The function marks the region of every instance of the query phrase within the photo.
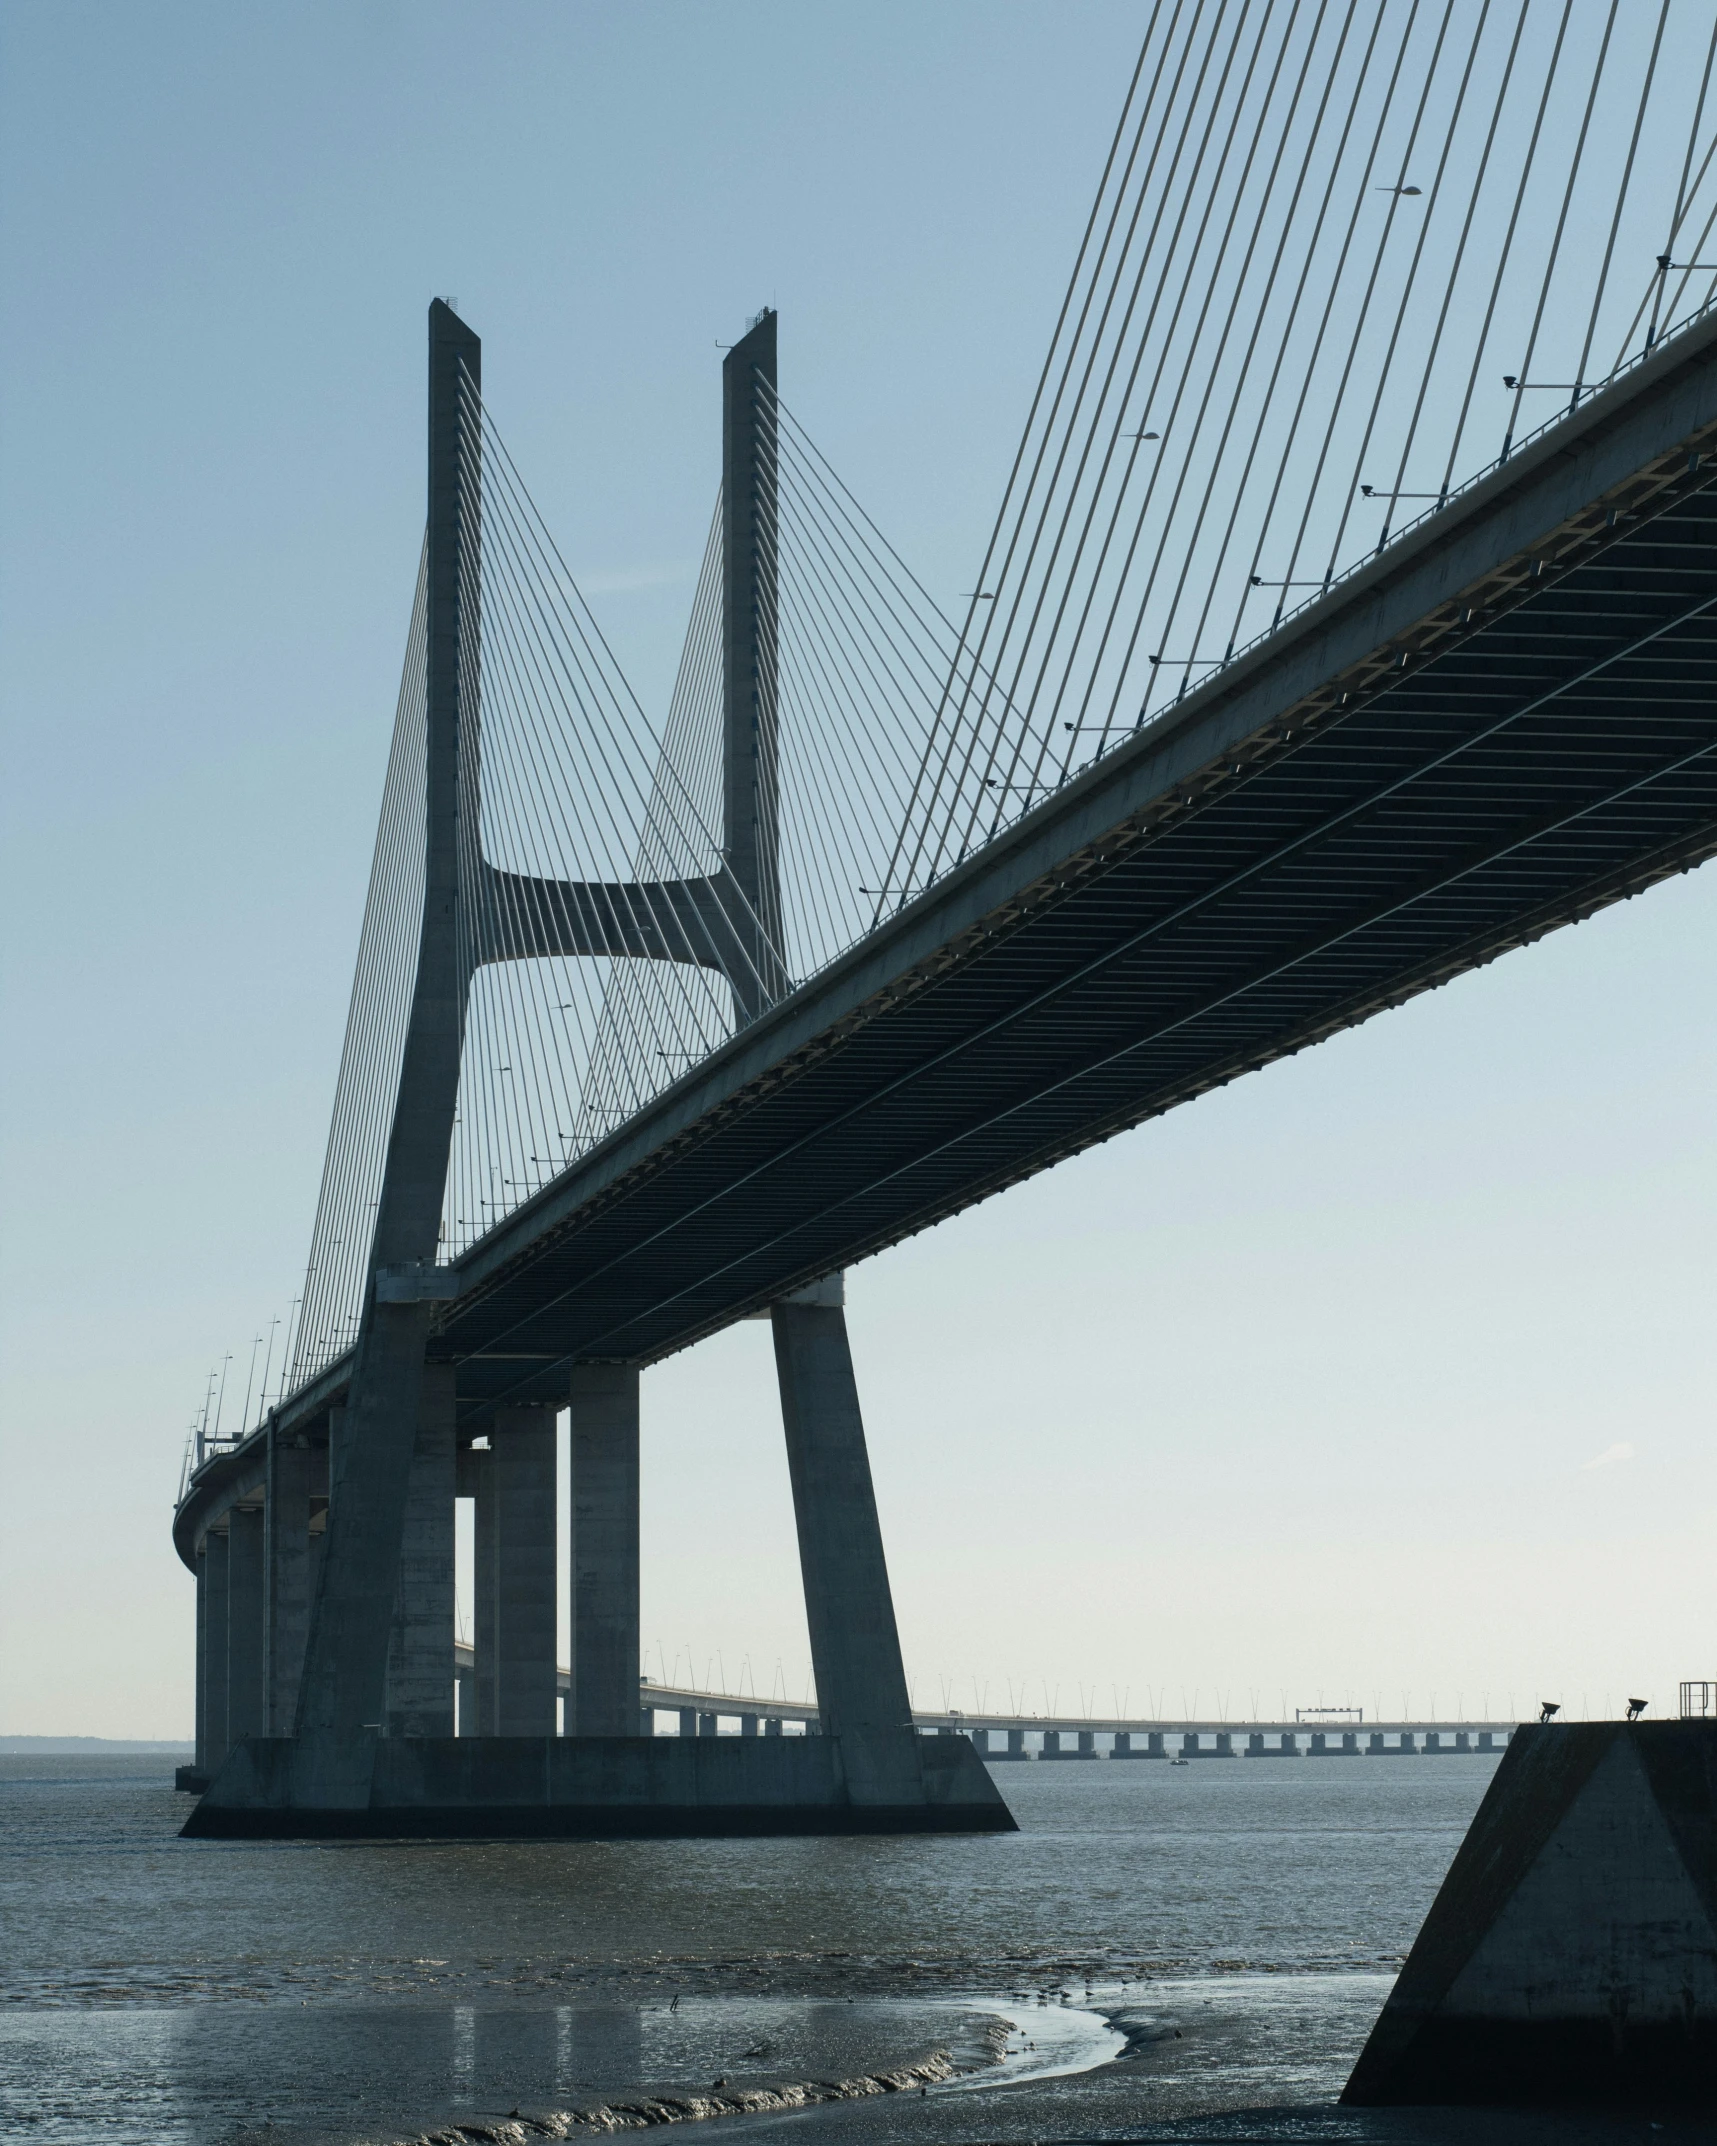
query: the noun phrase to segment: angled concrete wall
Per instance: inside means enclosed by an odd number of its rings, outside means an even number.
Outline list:
[[[1717,1723],[1531,1725],[1516,1732],[1343,2095],[1351,2103],[1626,2102],[1689,2100],[1717,2108]]]

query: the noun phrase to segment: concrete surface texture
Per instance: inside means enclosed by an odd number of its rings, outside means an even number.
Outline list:
[[[1539,1725],[1519,1731],[1500,1767],[1345,2091],[1348,2104],[1686,2101],[1717,2108],[1717,1722]]]

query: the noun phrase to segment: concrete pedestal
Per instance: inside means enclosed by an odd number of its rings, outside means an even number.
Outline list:
[[[964,1735],[928,1740],[910,1801],[888,1805],[874,1796],[878,1762],[856,1733],[845,1737],[375,1739],[367,1749],[368,1794],[344,1808],[306,1807],[297,1793],[304,1757],[291,1739],[259,1739],[236,1749],[183,1828],[187,1838],[554,1838],[701,1837],[1012,1831],[1016,1823]]]
[[[1354,2104],[1686,2102],[1717,2109],[1717,1722],[1535,1725],[1517,1730],[1343,2094]]]

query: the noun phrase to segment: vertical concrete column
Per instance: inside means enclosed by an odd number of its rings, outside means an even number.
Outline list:
[[[207,1715],[208,1682],[206,1630],[208,1605],[207,1556],[206,1546],[197,1550],[195,1557],[195,1665],[194,1769],[206,1779],[208,1774]]]
[[[450,1363],[425,1366],[410,1474],[388,1665],[386,1731],[389,1736],[450,1737],[454,1732],[454,1529],[457,1461],[455,1369]]]
[[[679,1734],[684,1737],[694,1736],[697,1732],[697,1715],[694,1709],[680,1709],[678,1714]]]
[[[1011,1729],[1007,1731],[1008,1750],[1010,1757],[1022,1759],[1026,1756],[1025,1739],[1025,1731],[1021,1729]]]
[[[492,1594],[493,1734],[505,1736],[552,1736],[556,1725],[557,1532],[555,1410],[547,1407],[510,1407],[496,1410],[491,1420],[489,1465],[491,1526],[488,1573]],[[630,1720],[635,1720],[637,1696],[634,1684]]]
[[[227,1730],[229,1743],[267,1734],[264,1698],[264,1514],[260,1507],[234,1507],[229,1518],[227,1652]]]
[[[910,1706],[843,1310],[840,1303],[799,1301],[775,1304],[772,1321],[811,1648],[822,1727],[831,1735],[909,1730]]]
[[[572,1734],[583,1736],[634,1736],[638,1731],[640,1640],[639,1463],[639,1372],[634,1365],[589,1362],[574,1367],[569,1390],[570,1440],[570,1539],[572,1623]]]
[[[230,1540],[227,1530],[206,1534],[204,1556],[203,1680],[204,1684],[204,1770],[211,1776],[218,1771],[229,1749],[227,1697],[227,1635],[228,1631]]]
[[[273,1736],[291,1736],[296,1716],[297,1696],[310,1615],[312,1562],[309,1530],[311,1493],[320,1473],[321,1456],[301,1436],[289,1445],[271,1424],[268,1443],[265,1509],[265,1582],[264,1666],[267,1733]]]

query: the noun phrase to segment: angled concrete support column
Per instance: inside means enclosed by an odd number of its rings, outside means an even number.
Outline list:
[[[633,1736],[639,1732],[640,1597],[639,1560],[639,1375],[636,1366],[605,1363],[575,1365],[570,1386],[570,1539],[572,1590],[572,1682],[569,1733],[583,1736]]]
[[[194,1766],[197,1773],[206,1779],[208,1770],[208,1727],[207,1704],[208,1697],[207,1626],[208,1594],[207,1545],[197,1550],[195,1562],[195,1729]]]
[[[398,1589],[389,1651],[386,1732],[392,1736],[437,1737],[454,1735],[454,1518],[457,1465],[455,1371],[451,1364],[432,1364],[425,1368],[408,1490]]]
[[[267,1734],[264,1699],[264,1514],[260,1508],[234,1507],[229,1520],[227,1652],[227,1730],[229,1743]]]
[[[487,1736],[495,1732],[496,1594],[496,1549],[497,1519],[492,1468],[493,1454],[489,1448],[474,1448],[460,1456],[460,1483],[469,1483],[474,1505],[473,1540],[473,1665],[470,1726],[462,1725],[463,1733]]]
[[[479,1478],[476,1535],[476,1645],[479,1734],[504,1736],[553,1735],[556,1724],[556,1574],[555,1411],[548,1407],[497,1409],[490,1423],[490,1448]]]
[[[211,1529],[205,1538],[203,1644],[204,1736],[203,1770],[211,1776],[225,1759],[229,1746],[227,1696],[227,1634],[228,1630],[230,1539],[225,1528],[217,1532]]]
[[[264,1658],[266,1734],[281,1736],[292,1734],[310,1613],[312,1557],[309,1529],[311,1492],[321,1487],[325,1456],[302,1440],[288,1445],[271,1426],[267,1454],[264,1563],[265,1607]]]
[[[772,1322],[821,1728],[841,1740],[853,1800],[903,1804],[922,1798],[922,1777],[844,1316],[839,1276],[772,1307]]]

